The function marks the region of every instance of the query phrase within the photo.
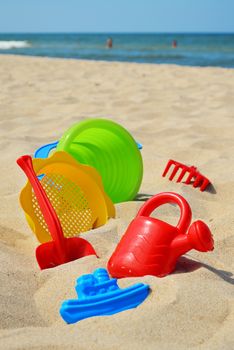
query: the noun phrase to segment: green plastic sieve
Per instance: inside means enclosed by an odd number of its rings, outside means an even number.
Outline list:
[[[93,166],[101,175],[105,190],[114,203],[132,200],[136,195],[141,184],[143,173],[143,164],[141,154],[134,139],[127,130],[118,124],[110,120],[104,119],[89,119],[82,122],[77,123],[64,133],[57,146],[57,151],[62,150],[67,152],[71,155],[78,161],[83,164]]]

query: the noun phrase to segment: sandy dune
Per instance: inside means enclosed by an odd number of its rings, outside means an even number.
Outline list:
[[[214,68],[193,68],[176,66],[94,62],[7,56],[0,56],[0,143],[2,168],[0,186],[1,201],[0,224],[0,349],[7,349],[191,349],[234,349],[233,255],[234,237],[233,229],[234,175],[234,70]],[[18,195],[25,181],[25,176],[15,163],[16,158],[23,154],[33,154],[34,150],[44,143],[58,139],[69,126],[88,117],[101,117],[110,118],[120,123],[129,130],[136,139],[143,144],[144,178],[137,200],[117,205],[117,219],[109,221],[107,225],[82,235],[94,245],[101,258],[89,257],[46,271],[39,271],[34,255],[34,249],[38,244],[26,223],[18,202]],[[192,251],[180,260],[175,273],[162,279],[150,277],[119,280],[122,287],[140,280],[151,285],[152,293],[139,308],[107,317],[90,318],[68,327],[59,316],[59,308],[62,300],[75,297],[75,279],[83,273],[91,273],[96,267],[105,267],[108,259],[122,234],[144,200],[151,195],[162,191],[174,191],[183,195],[192,207],[194,220],[203,219],[211,228],[216,245],[212,253],[200,253]],[[203,193],[193,187],[171,182],[160,176],[169,157],[196,166],[212,180],[214,187]],[[177,223],[179,212],[175,207],[165,206],[157,210],[157,216],[172,223]]]

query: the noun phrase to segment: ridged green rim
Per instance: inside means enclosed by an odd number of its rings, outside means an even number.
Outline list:
[[[135,141],[128,131],[118,124],[110,120],[102,119],[90,119],[77,123],[66,131],[60,140],[57,149],[65,151],[72,155],[75,159],[81,163],[93,166],[99,172],[102,177],[103,183],[105,190],[114,203],[132,200],[136,195],[141,184],[143,173],[143,164],[141,154]]]

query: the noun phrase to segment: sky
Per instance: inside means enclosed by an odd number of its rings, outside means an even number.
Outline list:
[[[103,32],[107,33],[120,32],[230,32],[234,32],[234,0],[0,0],[0,32]]]

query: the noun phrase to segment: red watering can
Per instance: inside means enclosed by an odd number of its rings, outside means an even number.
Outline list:
[[[111,275],[116,278],[127,277],[132,277],[148,275],[152,275],[162,277],[170,273],[174,270],[177,260],[180,256],[193,249],[203,252],[211,251],[214,247],[212,235],[207,225],[203,222],[199,220],[195,222],[189,227],[191,220],[192,213],[189,204],[181,195],[171,192],[165,192],[156,195],[147,201],[140,209],[136,217],[130,224],[111,257],[108,262],[108,270]],[[175,227],[158,219],[149,216],[155,208],[167,203],[174,203],[179,206],[181,213],[178,225]]]

